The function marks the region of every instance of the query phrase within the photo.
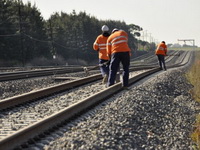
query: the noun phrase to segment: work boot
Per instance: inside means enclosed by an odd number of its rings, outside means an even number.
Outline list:
[[[104,75],[102,82],[104,84],[106,84],[108,80],[108,75]]]
[[[123,90],[130,90],[130,88],[125,86],[124,85]]]

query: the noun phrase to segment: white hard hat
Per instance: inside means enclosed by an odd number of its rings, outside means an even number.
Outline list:
[[[111,33],[115,33],[113,32],[120,30],[116,28],[114,28]]]
[[[102,28],[101,28],[103,32],[105,31],[109,31],[109,29],[107,25],[103,25]]]

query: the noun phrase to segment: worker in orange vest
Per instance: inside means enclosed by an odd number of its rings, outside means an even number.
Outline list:
[[[162,41],[157,47],[156,51],[155,52],[155,53],[157,56],[160,68],[161,69],[162,69],[166,70],[165,59],[166,54],[167,56],[167,47],[165,43],[165,41]]]
[[[93,45],[93,49],[97,51],[98,51],[99,55],[99,64],[101,73],[103,77],[103,81],[102,82],[103,84],[107,83],[109,72],[109,58],[107,54],[106,47],[107,40],[110,35],[108,26],[107,25],[103,25],[101,29],[102,30],[102,34],[97,37]]]
[[[113,85],[115,81],[117,72],[119,68],[120,62],[122,63],[123,69],[122,80],[123,78],[123,85],[124,89],[128,89],[129,72],[130,60],[130,51],[131,51],[128,45],[128,35],[124,30],[120,30],[116,28],[114,29],[113,29],[112,33],[109,37],[107,41],[107,52],[110,58],[110,66],[109,71],[108,86],[109,86]]]

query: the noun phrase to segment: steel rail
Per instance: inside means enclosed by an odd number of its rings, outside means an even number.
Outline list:
[[[23,71],[8,73],[1,73],[0,76],[0,81],[7,81],[11,80],[24,79],[28,78],[44,76],[53,75],[68,73],[77,72],[82,72],[83,70],[83,66],[81,69],[81,67],[79,68],[68,68],[52,69],[37,70],[33,71]]]
[[[102,77],[100,73],[99,74],[91,75],[91,76],[80,79],[75,80],[65,83],[61,83],[63,84],[56,85],[42,89],[35,91],[33,91],[19,95],[1,100],[0,103],[0,109],[5,109],[10,107],[14,107],[16,105],[23,104],[21,103],[32,101],[30,100],[35,100],[35,99],[49,96],[53,94],[54,93],[56,93],[71,89],[78,86],[92,82],[102,79]],[[133,71],[143,70],[155,68],[155,67],[150,65],[150,66],[135,67],[131,67],[130,70],[130,72]]]
[[[46,130],[64,121],[65,120],[69,119],[75,115],[88,108],[105,99],[119,91],[122,90],[122,85],[123,84],[119,83],[108,88],[89,97],[64,109],[59,112],[52,115],[47,118],[41,120],[20,130],[9,136],[8,136],[0,141],[0,149],[12,149],[26,141],[31,138],[32,138]],[[157,68],[141,74],[131,79],[130,80],[130,84],[132,84],[137,81],[143,78],[151,73],[151,74],[160,70]]]
[[[63,83],[49,87],[42,89],[38,89],[40,90],[33,91],[19,95],[1,100],[0,103],[0,110],[9,108],[10,107],[14,107],[14,106],[40,98],[49,96],[55,93],[57,93],[71,89],[75,87],[81,86],[81,85],[96,81],[102,79],[102,75],[99,73],[100,74],[96,74],[86,77],[85,77],[81,79],[74,80],[66,83]],[[138,67],[130,68],[130,71],[136,71],[140,70],[151,69],[155,67],[150,66],[152,67]]]
[[[63,83],[49,87],[35,91],[33,91],[23,94],[8,98],[5,99],[0,101],[0,109],[4,109],[15,106],[16,105],[22,104],[22,103],[30,101],[35,99],[40,98],[51,95],[54,93],[56,93],[71,89],[78,86],[88,83],[98,80],[102,78],[101,74],[97,74],[95,75],[94,75],[80,79],[68,82],[67,83]]]
[[[150,56],[144,59],[142,59],[143,61],[143,64],[140,59],[140,63],[142,64],[137,64],[136,62],[138,61],[134,62],[135,61],[131,62],[131,65],[138,66],[136,65],[145,66],[150,66],[158,64],[157,61],[157,57],[155,55],[151,55],[153,56]],[[170,57],[171,56],[166,56],[165,61],[167,63],[174,59],[175,57],[176,56]],[[177,54],[183,53],[183,51],[171,51],[173,52],[168,53],[172,55]],[[154,61],[151,60],[152,58],[153,60]]]
[[[49,75],[62,74],[66,73],[79,72],[83,71],[83,67],[62,67],[60,68],[41,69],[39,70],[23,71],[11,72],[6,72],[0,73],[0,81],[7,81],[12,80],[23,79],[35,77],[47,76]],[[135,65],[136,69],[138,67],[150,67],[155,64],[157,63],[151,63],[153,64],[149,64],[143,65],[145,64],[139,64]],[[91,66],[89,67],[87,68],[89,69],[93,67],[95,66]],[[150,57],[155,57],[154,55]],[[174,51],[173,53],[175,53]]]
[[[0,81],[4,81],[20,79],[35,77],[45,76],[49,75],[62,74],[66,73],[79,72],[84,70],[80,67],[76,68],[64,68],[48,69],[36,70],[28,71],[24,71],[12,72],[0,73]]]
[[[46,97],[53,94],[54,93],[56,93],[71,89],[74,87],[81,86],[81,85],[96,81],[102,79],[102,78],[101,74],[94,74],[96,75],[91,75],[91,76],[80,79],[79,79],[65,83],[60,84],[49,87],[35,91],[30,92],[19,95],[12,97],[4,99],[0,101],[0,109],[5,109],[10,107],[14,107],[16,105],[22,104],[22,103],[37,99],[37,98],[41,98],[46,96]],[[140,67],[132,67],[131,66],[130,71],[134,71],[150,69],[155,68],[154,66],[144,66]]]
[[[85,110],[110,97],[114,94],[122,90],[122,84],[121,82],[116,84],[89,97],[70,106],[54,114],[53,114],[47,118],[41,120],[18,131],[13,134],[8,136],[0,141],[0,149],[5,149],[7,150],[12,149],[20,145],[28,140],[28,139],[33,138],[38,135],[51,128],[71,118],[77,114],[80,113]],[[142,79],[159,71],[161,70],[159,68],[155,68],[140,74],[130,79],[129,80],[130,85],[133,84]],[[181,66],[186,65],[189,61],[192,56],[190,52],[190,56],[186,57],[187,56],[186,54],[183,60],[182,58],[182,62],[178,65],[170,66],[170,68],[180,67]]]

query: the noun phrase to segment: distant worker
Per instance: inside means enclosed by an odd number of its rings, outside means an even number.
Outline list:
[[[97,51],[98,51],[99,55],[99,64],[101,73],[103,77],[103,81],[102,82],[103,84],[107,83],[109,72],[109,58],[107,54],[106,47],[107,40],[110,35],[108,26],[107,25],[103,25],[101,29],[102,30],[102,34],[97,37],[93,45],[93,49]]]
[[[116,28],[114,29],[113,29],[112,33],[109,37],[107,41],[107,52],[110,58],[110,68],[108,82],[108,86],[112,86],[114,84],[116,77],[117,72],[119,68],[120,62],[122,63],[123,69],[122,80],[123,78],[123,85],[124,89],[128,89],[129,72],[130,60],[130,53],[131,51],[128,45],[128,34],[124,31]]]
[[[157,47],[157,48],[155,52],[155,53],[157,56],[160,68],[160,69],[164,70],[162,69],[166,70],[165,59],[166,54],[167,56],[167,47],[165,43],[165,41],[162,41]]]

